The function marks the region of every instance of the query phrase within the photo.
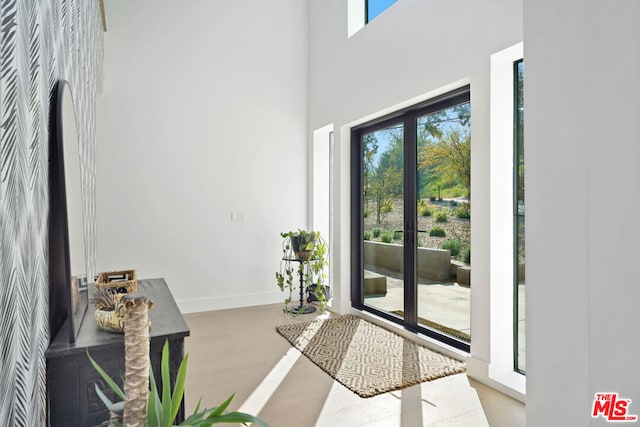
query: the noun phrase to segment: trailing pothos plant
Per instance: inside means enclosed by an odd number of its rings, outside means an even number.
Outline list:
[[[168,342],[165,342],[162,353],[161,364],[162,392],[160,396],[151,365],[149,369],[149,378],[150,388],[147,405],[147,414],[146,427],[172,427],[183,399],[188,358],[188,353],[184,356],[178,370],[173,391],[170,387],[169,354]],[[186,418],[179,426],[207,427],[219,423],[227,423],[240,424],[255,423],[265,427],[269,427],[265,422],[250,414],[235,411],[231,412],[225,412],[235,395],[231,395],[228,399],[217,407],[200,409],[201,402],[199,401],[192,415]],[[98,364],[87,352],[91,364],[120,400],[125,400],[125,394],[115,382]],[[98,396],[109,410],[113,411],[114,405],[99,388],[96,383],[95,389]],[[121,422],[112,422],[116,426],[122,426]]]
[[[325,311],[327,304],[326,268],[328,264],[327,257],[327,245],[318,231],[308,231],[300,229],[296,231],[289,231],[280,233],[283,239],[282,246],[283,253],[280,268],[276,275],[277,284],[280,290],[287,293],[284,303],[283,313],[297,313],[294,303],[294,289],[301,286],[317,301],[321,311]]]

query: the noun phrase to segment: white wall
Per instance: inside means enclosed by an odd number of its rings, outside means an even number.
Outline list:
[[[640,73],[640,3],[634,0],[610,2],[590,0],[555,1],[549,0],[528,0],[524,9],[525,71],[525,123],[527,211],[527,426],[561,425],[566,426],[607,425],[603,419],[591,420],[591,407],[595,392],[618,392],[621,398],[632,399],[630,413],[640,415],[640,369],[638,365],[640,318],[640,281],[636,272],[640,255],[640,227],[637,220],[640,147],[638,140]]]
[[[308,5],[298,0],[256,1],[158,0],[118,1],[106,0],[108,31],[105,35],[104,93],[98,99],[99,134],[98,177],[98,269],[137,268],[140,277],[165,277],[182,310],[189,311],[283,301],[283,296],[275,285],[274,273],[279,267],[281,241],[278,232],[307,226],[307,201]],[[244,214],[245,222],[231,222],[231,212]]]
[[[347,38],[347,2],[339,0],[317,0],[310,3],[310,128],[315,129],[327,123],[335,123],[335,164],[337,174],[334,187],[334,249],[335,306],[344,313],[350,308],[350,265],[349,261],[350,229],[350,186],[349,177],[350,139],[349,128],[355,124],[457,87],[470,83],[472,112],[472,170],[473,192],[472,234],[472,352],[476,375],[486,377],[490,360],[489,313],[490,300],[489,277],[489,122],[490,58],[492,54],[522,41],[522,2],[510,0],[495,0],[487,1],[463,0],[443,2],[400,0],[384,13],[351,37]]]

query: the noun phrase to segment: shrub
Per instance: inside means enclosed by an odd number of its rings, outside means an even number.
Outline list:
[[[380,238],[382,242],[386,243],[390,243],[393,241],[393,237],[394,237],[392,232],[386,232],[382,234],[381,234]]]
[[[401,231],[394,231],[393,234],[393,239],[396,240],[401,240],[403,237],[403,232]]]
[[[449,218],[449,216],[447,212],[443,210],[438,210],[434,215],[436,222],[440,223],[444,223],[448,222]]]
[[[449,203],[450,206],[454,207],[458,206],[458,202],[454,200],[450,200]]]
[[[431,196],[430,195],[429,200],[432,202],[436,201],[436,197],[435,196]]]
[[[364,218],[368,218],[369,214],[369,213],[368,211],[364,211],[364,215],[363,213]]]
[[[465,203],[464,203],[455,209],[454,213],[457,218],[464,219],[470,219],[471,213],[469,204]]]
[[[388,200],[389,201],[384,202],[381,207],[381,212],[384,213],[388,213],[392,211],[394,206],[392,201]]]
[[[418,207],[418,214],[421,216],[426,217],[430,217],[433,213],[433,208],[428,204],[423,204]]]
[[[470,256],[471,250],[470,246],[465,246],[462,250],[462,261],[468,264],[470,264]]]
[[[431,229],[429,233],[429,236],[436,237],[445,237],[446,235],[446,233],[444,229],[440,227],[435,227]]]
[[[460,252],[460,241],[455,239],[451,239],[453,240],[448,240],[444,241],[441,245],[441,248],[450,251],[452,257],[456,257]]]
[[[378,238],[379,237],[381,233],[381,229],[379,227],[375,227],[372,229],[372,233],[374,238]]]
[[[454,197],[459,197],[463,196],[465,191],[464,188],[463,188],[458,185],[451,189],[451,196]]]
[[[363,239],[366,241],[371,240],[372,236],[372,235],[371,231],[364,231],[363,235]]]

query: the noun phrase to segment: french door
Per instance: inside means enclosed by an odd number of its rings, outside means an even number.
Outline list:
[[[470,349],[470,289],[468,281],[470,244],[470,116],[469,86],[352,129],[352,207],[352,306],[374,313],[408,329],[428,335],[466,351]]]

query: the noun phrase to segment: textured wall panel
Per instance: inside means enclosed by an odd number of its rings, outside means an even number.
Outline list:
[[[96,143],[95,130],[95,103],[97,79],[100,75],[102,55],[102,38],[98,0],[0,0],[0,320],[0,426],[39,426],[45,424],[46,416],[44,353],[48,344],[48,215],[49,209],[48,158],[50,102],[55,84],[60,78],[68,80],[73,90],[79,133],[85,233],[89,274],[94,275],[96,258],[95,185]]]

